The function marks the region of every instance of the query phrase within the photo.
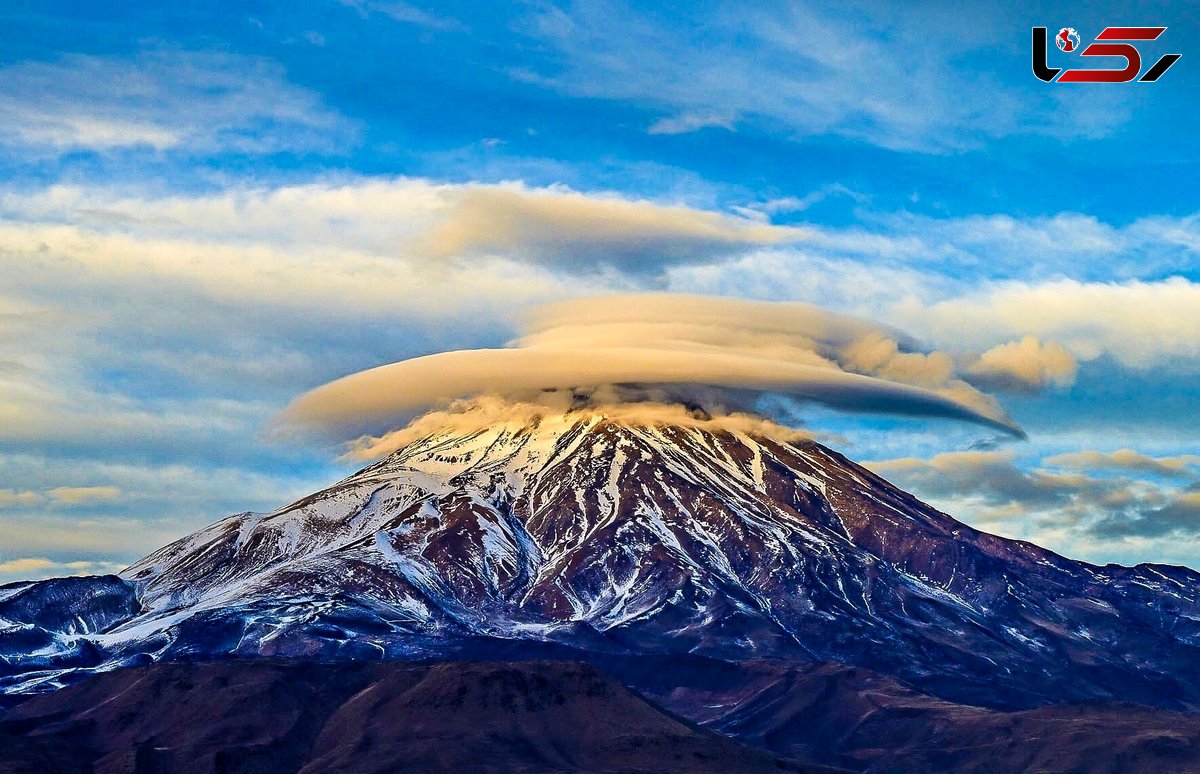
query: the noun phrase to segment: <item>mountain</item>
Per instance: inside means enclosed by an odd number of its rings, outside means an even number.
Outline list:
[[[446,429],[418,439],[332,487],[269,514],[246,513],[227,518],[157,551],[115,577],[54,580],[0,587],[0,689],[12,697],[47,690],[92,672],[159,661],[266,656],[330,660],[563,658],[605,665],[652,658],[677,682],[696,664],[843,664],[863,668],[939,699],[1004,711],[1064,702],[1128,701],[1179,711],[1200,708],[1200,575],[1184,568],[1152,565],[1101,567],[1070,560],[1030,544],[982,533],[952,519],[819,443],[696,423],[663,425],[570,414],[463,429]],[[672,711],[717,725],[734,720],[708,717],[694,697],[644,689]]]
[[[173,772],[385,772],[406,771],[558,772],[568,770],[639,772],[804,772],[830,771],[778,758],[671,716],[587,665],[550,662],[458,664],[343,663],[333,664],[227,661],[194,665],[165,663],[115,672],[24,703],[0,720],[0,772],[168,771]]]
[[[682,681],[661,661],[631,659],[616,670],[649,690],[652,702],[590,665],[552,661],[484,662],[311,661],[255,658],[188,663],[164,662],[102,674],[55,692],[37,695],[0,717],[0,774],[109,771],[233,772],[428,771],[812,772],[855,771],[884,772],[1109,772],[1125,774],[1200,771],[1200,716],[1129,705],[1060,705],[1007,713],[948,703],[911,690],[886,677],[845,665],[756,662],[711,664]],[[677,702],[684,693],[696,701],[707,730],[662,710],[656,688],[666,686]],[[822,760],[837,768],[802,763]],[[697,674],[711,687],[697,688]]]
[[[710,729],[788,758],[814,761],[855,771],[882,772],[979,772],[983,774],[1023,774],[1027,772],[1112,772],[1118,774],[1200,771],[1200,714],[1174,712],[1125,703],[1056,704],[1027,710],[1007,712],[945,701],[919,692],[891,678],[857,667],[826,663],[803,664],[757,661],[715,666],[692,665],[684,677],[679,670],[637,668],[635,664],[618,665],[614,672],[652,701],[675,708]]]

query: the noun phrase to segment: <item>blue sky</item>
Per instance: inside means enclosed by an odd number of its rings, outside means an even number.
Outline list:
[[[995,396],[1029,433],[1029,441],[1003,444],[971,425],[802,409],[798,419],[967,522],[1095,561],[1200,563],[1200,452],[1196,416],[1200,354],[1200,70],[1200,10],[1193,4],[876,3],[694,4],[420,4],[362,0],[308,4],[226,3],[181,10],[166,3],[0,5],[0,336],[0,579],[115,569],[180,534],[234,511],[274,508],[347,472],[333,447],[279,442],[264,427],[297,394],[343,374],[418,354],[505,343],[530,305],[603,292],[661,290],[808,302],[903,329],[928,350],[980,354],[1030,336],[1069,352],[1076,374]],[[1045,85],[1030,74],[1030,26],[1075,27],[1085,40],[1113,24],[1168,26],[1161,40],[1140,45],[1146,64],[1171,51],[1184,56],[1157,84]],[[574,228],[556,205],[570,199],[602,220],[621,201],[639,218],[601,235]],[[514,233],[484,229],[502,205],[524,213]],[[429,235],[453,227],[457,242],[430,253]],[[1052,50],[1051,66],[1073,66],[1071,55]]]

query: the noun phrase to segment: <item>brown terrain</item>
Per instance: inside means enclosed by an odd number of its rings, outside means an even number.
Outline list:
[[[1200,716],[1119,704],[1061,705],[1010,713],[957,705],[916,692],[885,676],[830,663],[800,667],[766,663],[716,666],[692,685],[656,685],[656,664],[620,663],[616,671],[645,684],[641,695],[586,663],[553,661],[398,663],[319,663],[250,659],[199,663],[163,663],[99,675],[59,691],[29,699],[0,719],[0,772],[331,772],[438,771],[752,772],[857,771],[920,772],[1200,772]],[[657,699],[689,707],[708,729],[662,710]]]

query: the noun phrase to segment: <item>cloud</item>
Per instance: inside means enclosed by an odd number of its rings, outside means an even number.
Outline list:
[[[647,129],[648,133],[654,135],[674,135],[690,133],[707,128],[720,128],[732,131],[734,127],[733,119],[728,116],[715,113],[694,113],[689,112],[670,117],[664,117],[656,120]]]
[[[1110,517],[1097,524],[1093,531],[1098,535],[1104,537],[1119,537],[1131,534],[1146,537],[1174,536],[1193,540],[1200,537],[1200,491],[1187,491],[1178,495],[1161,508],[1145,511],[1136,518],[1131,520]]]
[[[9,488],[10,489],[0,489],[0,508],[25,507],[38,504],[43,501],[43,497],[40,493],[26,490],[20,491]]]
[[[1026,539],[1073,556],[1092,557],[1108,561],[1117,554],[1161,559],[1180,553],[1180,545],[1162,541],[1191,541],[1200,535],[1200,495],[1195,484],[1183,488],[1135,479],[1022,467],[1012,451],[947,452],[927,458],[906,457],[865,463],[869,468],[970,523],[1010,537]],[[1086,470],[1178,473],[1178,460],[1170,458],[1165,462],[1128,450],[1109,455],[1093,452],[1065,454],[1043,460],[1044,466]]]
[[[67,487],[63,486],[40,492],[27,490],[19,491],[12,489],[0,489],[0,508],[27,507],[39,505],[48,501],[53,504],[69,506],[95,504],[115,501],[123,497],[119,487],[109,486]]]
[[[542,427],[555,424],[569,425],[592,418],[604,418],[635,425],[665,424],[762,435],[789,442],[812,438],[811,434],[798,429],[784,426],[759,416],[735,412],[713,415],[678,404],[667,404],[648,401],[600,404],[576,405],[572,395],[562,393],[538,395],[535,402],[514,401],[492,396],[481,396],[455,401],[445,409],[424,414],[405,427],[379,436],[364,436],[354,440],[345,455],[347,460],[368,461],[390,454],[417,440],[439,434],[461,434],[500,426],[519,429],[535,425]]]
[[[283,414],[284,425],[339,434],[391,427],[415,415],[458,398],[487,394],[527,401],[548,390],[589,390],[614,385],[646,385],[672,394],[672,399],[687,402],[717,390],[725,403],[744,407],[746,398],[738,393],[776,392],[842,409],[957,418],[1021,434],[1019,428],[985,395],[952,383],[944,393],[908,384],[846,371],[831,359],[864,335],[879,335],[882,327],[810,306],[662,294],[642,294],[585,299],[548,306],[532,314],[526,335],[509,348],[452,351],[411,359],[344,377],[296,399]]]
[[[52,577],[107,574],[114,574],[122,570],[125,565],[118,563],[86,560],[70,561],[56,561],[42,557],[23,557],[0,562],[0,583],[6,583],[18,580],[36,580]]]
[[[256,445],[259,428],[297,389],[407,353],[440,349],[462,340],[498,343],[511,334],[518,311],[531,303],[609,288],[602,278],[580,278],[500,257],[433,265],[407,248],[451,209],[451,200],[469,186],[441,186],[420,180],[388,179],[340,181],[262,189],[232,189],[204,195],[151,196],[116,189],[54,186],[28,194],[0,194],[0,362],[0,450],[55,456],[257,466],[294,455]],[[25,479],[0,480],[0,488],[29,489]]]
[[[893,477],[924,495],[936,497],[968,496],[995,506],[1018,504],[1023,506],[1054,507],[1065,506],[1080,495],[1092,497],[1107,494],[1116,484],[1076,474],[1055,473],[1047,471],[1023,471],[1015,465],[1015,452],[1008,450],[943,452],[928,459],[910,457],[864,463],[870,468],[884,477]]]
[[[84,505],[101,502],[110,502],[120,499],[123,493],[117,486],[90,486],[88,487],[56,487],[45,492],[52,502],[70,506],[77,505]]]
[[[741,353],[834,371],[846,371],[908,386],[927,389],[988,417],[1004,417],[994,400],[955,377],[953,356],[943,352],[918,352],[916,343],[906,334],[887,325],[836,313],[813,305],[791,302],[766,302],[682,294],[641,294],[576,299],[535,309],[527,317],[527,333],[516,343],[520,346],[560,350],[576,348],[638,346],[699,352],[712,351]]]
[[[1073,384],[1078,370],[1078,365],[1072,355],[1061,346],[1052,342],[1042,343],[1035,336],[1027,335],[1020,340],[999,345],[986,351],[967,370],[970,380],[978,386],[1022,392],[1038,392],[1050,386],[1065,387]]]
[[[896,306],[895,318],[911,329],[929,333],[932,339],[954,340],[958,344],[984,343],[1003,337],[1026,334],[1057,342],[1079,360],[1090,361],[1107,354],[1128,368],[1139,369],[1168,366],[1187,371],[1195,369],[1200,360],[1200,284],[1178,276],[1151,282],[1136,280],[1120,283],[1086,283],[1067,279],[1036,284],[1020,282],[1002,283],[976,293],[931,304],[905,303]]]
[[[719,264],[670,267],[671,288],[691,292],[739,292],[762,298],[789,298],[814,301],[863,314],[903,314],[907,303],[922,310],[936,302],[979,297],[1015,286],[1030,288],[1073,282],[1083,286],[1158,284],[1179,276],[1194,282],[1200,269],[1200,215],[1147,216],[1121,226],[1087,215],[1065,211],[1051,216],[1020,218],[1007,215],[978,215],[945,219],[906,213],[883,214],[869,211],[856,212],[858,223],[840,228],[808,223],[805,241],[794,245],[750,251]],[[915,314],[900,321],[906,328],[940,343],[962,334],[977,334],[970,346],[981,350],[1029,333],[1058,342],[1058,337],[1018,327],[964,331]],[[783,211],[766,202],[731,208],[746,217],[763,219]],[[780,200],[779,207],[804,204],[821,191],[804,197]]]
[[[322,274],[332,281],[359,280],[358,296],[378,283],[379,275],[408,266],[411,275],[445,279],[445,273],[470,261],[471,272],[490,260],[542,266],[561,273],[613,269],[642,275],[659,273],[667,265],[721,260],[759,247],[804,240],[806,231],[704,209],[598,193],[583,193],[560,187],[530,188],[522,184],[439,184],[416,178],[385,178],[254,189],[232,189],[209,195],[150,197],[124,195],[119,191],[57,185],[32,194],[0,194],[0,208],[8,217],[6,242],[28,250],[98,241],[107,252],[145,253],[153,249],[160,258],[138,256],[138,267],[160,272],[182,260],[191,273],[213,272],[235,262],[244,281],[220,284],[242,287],[268,280],[277,283],[287,275],[247,265],[272,260],[283,264],[283,256],[269,254],[284,247],[291,256],[289,274],[313,264],[307,274]]]
[[[127,450],[91,450],[76,458],[54,446],[46,453],[0,451],[0,485],[50,480],[64,483],[62,487],[15,488],[17,494],[29,492],[36,496],[16,497],[16,502],[0,503],[0,558],[43,557],[62,562],[86,559],[124,565],[226,514],[249,510],[270,511],[328,484],[346,473],[345,468],[295,455],[279,460],[278,452],[257,442],[254,437],[230,433],[223,441],[248,447],[245,460],[237,464],[222,463],[218,454],[201,452],[193,464],[175,464],[152,458],[137,461]],[[95,481],[107,482],[101,489],[86,484]],[[136,436],[126,446],[137,446]]]
[[[470,186],[455,191],[449,211],[424,235],[422,246],[432,254],[442,258],[483,253],[499,253],[576,269],[599,264],[639,273],[658,273],[664,265],[679,263],[702,263],[741,252],[751,247],[802,240],[805,231],[681,206],[667,206],[646,201],[590,196],[567,190],[534,190],[510,186]]]
[[[375,12],[400,23],[410,24],[430,29],[446,31],[465,30],[464,26],[456,19],[431,13],[412,4],[395,0],[338,0],[341,4],[354,9],[364,18]]]
[[[263,410],[254,406],[196,396],[177,399],[135,399],[73,379],[69,382],[54,381],[52,374],[34,372],[18,381],[0,381],[0,450],[27,448],[40,450],[55,449],[62,454],[119,453],[127,455],[150,454],[186,454],[202,456],[214,453],[214,444],[226,444],[228,437],[254,435],[253,419]]]
[[[1158,457],[1148,456],[1127,448],[1109,452],[1094,451],[1090,450],[1063,454],[1045,458],[1044,464],[1052,467],[1083,470],[1102,470],[1127,471],[1168,476],[1183,476],[1200,475],[1200,455],[1189,455]]]
[[[1000,7],[906,5],[903,12],[882,3],[848,7],[790,3],[709,9],[682,22],[676,15],[651,13],[633,5],[581,1],[566,6],[540,6],[523,28],[547,54],[544,61],[514,72],[513,76],[576,96],[611,100],[670,115],[720,115],[778,136],[801,138],[831,134],[895,150],[945,152],[977,147],[986,139],[1015,134],[1046,134],[1061,138],[1104,136],[1129,116],[1128,107],[1107,104],[1111,125],[1089,120],[1085,103],[1006,84],[992,68],[963,66],[1013,41],[988,31],[1011,30],[1025,21]]]
[[[839,183],[825,185],[801,197],[792,196],[777,198],[736,208],[739,213],[749,217],[764,218],[780,214],[787,214],[804,211],[821,202],[833,197],[846,197],[860,204],[866,203],[870,198]]]
[[[0,144],[53,153],[81,150],[106,151],[125,148],[262,153],[292,150],[337,150],[355,137],[356,126],[325,106],[317,95],[287,82],[283,68],[269,60],[212,51],[149,50],[128,59],[69,54],[51,62],[24,61],[0,69],[0,119],[6,130]]]
[[[0,263],[5,282],[0,313],[0,357],[21,367],[0,370],[0,436],[37,437],[22,429],[53,424],[81,438],[107,435],[97,424],[119,412],[121,426],[152,427],[179,413],[185,395],[235,392],[250,404],[275,400],[271,391],[323,379],[456,335],[497,340],[520,308],[534,302],[608,288],[602,278],[584,279],[500,257],[436,265],[405,250],[432,222],[429,212],[448,210],[439,188],[419,180],[357,185],[328,184],[188,197],[142,198],[99,189],[54,188],[33,195],[0,197]],[[88,376],[118,370],[174,387],[148,412],[145,397],[126,401]],[[213,416],[189,423],[201,429]],[[83,425],[95,428],[90,435],[76,432]]]
[[[243,509],[247,479],[257,507],[271,507],[343,473],[312,447],[259,445],[257,434],[263,422],[300,389],[402,357],[466,346],[532,352],[539,358],[597,350],[599,370],[628,365],[622,353],[632,346],[653,370],[672,369],[665,378],[693,378],[700,362],[719,377],[748,359],[758,368],[797,367],[826,381],[825,398],[847,408],[1003,416],[990,396],[968,384],[973,357],[1032,334],[1043,350],[1055,343],[1083,360],[1075,341],[1083,334],[1136,325],[1151,362],[1182,368],[1187,344],[1188,294],[1171,302],[1170,281],[1143,281],[1141,304],[1109,302],[1140,283],[1118,283],[1053,326],[1035,315],[999,315],[992,295],[1021,286],[1005,303],[1024,304],[1040,283],[990,283],[944,275],[927,266],[947,256],[941,235],[928,240],[900,229],[773,231],[762,213],[740,217],[675,203],[523,185],[446,184],[407,178],[329,178],[301,185],[223,188],[204,194],[158,195],[120,186],[57,186],[0,196],[0,374],[0,486],[10,501],[29,491],[42,499],[5,504],[0,533],[23,555],[59,557],[64,547],[103,546],[106,560],[149,549],[227,510]],[[706,301],[701,311],[625,303],[597,307],[598,325],[577,325],[586,305],[542,309],[523,329],[518,319],[532,304],[662,284],[669,288],[702,287],[710,292],[812,300],[884,319],[919,337],[877,323],[820,310],[805,319],[802,304],[763,305],[759,313]],[[517,200],[467,240],[464,252],[430,260],[427,237],[448,222],[472,234],[460,203],[478,192],[482,201]],[[669,382],[615,396],[636,401],[691,399],[736,413],[749,407],[755,391]],[[890,422],[853,424],[855,434],[890,427],[881,454],[931,453],[979,431],[940,425],[921,440]],[[48,499],[50,485],[89,486],[99,482],[121,489],[122,499],[89,505],[87,514],[107,514],[80,528],[80,511]],[[169,462],[195,466],[161,486],[124,471],[72,472],[82,458],[142,465],[157,478]],[[1153,233],[1184,245],[1192,234],[1185,220],[1169,219]],[[3,469],[5,454],[29,455],[50,468]],[[788,421],[849,422],[807,408]],[[588,384],[581,392],[598,406],[617,393]],[[1168,496],[1139,500],[1135,516],[1168,506]],[[1167,455],[1179,441],[1131,435]],[[399,424],[390,418],[363,430],[378,438]],[[994,515],[1014,504],[974,504],[971,512]],[[657,264],[647,245],[675,244]],[[220,480],[201,475],[215,464],[231,468]],[[506,219],[518,222],[517,238],[503,237]],[[981,254],[1000,248],[1000,228]],[[1162,318],[1157,333],[1138,317]],[[697,244],[704,264],[682,253]],[[844,387],[847,378],[860,386],[853,400]],[[1110,307],[1120,313],[1121,325],[1107,318]],[[111,521],[129,510],[128,524]],[[927,265],[917,259],[933,246]],[[1097,448],[1093,435],[1080,448]]]
[[[844,364],[853,370],[871,374],[905,383],[934,388],[946,385],[951,379],[955,370],[954,358],[943,352],[924,353],[900,351],[898,342],[881,334],[869,334],[853,342],[844,352]]]
[[[993,265],[991,248],[978,254],[964,254],[945,242],[898,233],[810,229],[809,238],[793,247],[763,248],[719,263],[669,267],[667,288],[682,292],[717,292],[764,298],[786,298],[818,302],[836,309],[885,318],[935,348],[953,352],[998,350],[988,357],[993,366],[1005,361],[1008,376],[981,365],[973,381],[986,388],[1026,391],[1036,386],[1050,388],[1070,386],[1071,368],[1063,352],[1078,364],[1110,357],[1118,368],[1180,374],[1193,373],[1200,362],[1200,282],[1183,276],[1115,281],[1091,281],[1061,278],[994,281],[978,274],[977,266]],[[1038,274],[1040,263],[1031,264],[1028,251],[1009,242],[1006,254],[1024,256],[1021,272]],[[1135,264],[1146,254],[1137,250],[1128,254]],[[1039,343],[1037,354],[1026,336],[1032,336]],[[1166,249],[1163,242],[1155,242],[1151,251]],[[1090,259],[1074,262],[1085,266],[1097,264]],[[1190,265],[1185,261],[1175,261],[1176,269]],[[944,264],[931,266],[931,257]],[[1194,256],[1190,266],[1200,267]]]
[[[995,404],[975,388],[1031,394],[1040,392],[1052,386],[1060,387],[1072,384],[1077,366],[1069,354],[1055,344],[1042,345],[1030,336],[1023,341],[1000,345],[979,356],[968,353],[958,354],[940,351],[915,351],[910,341],[904,345],[884,333],[873,332],[858,339],[842,350],[838,357],[839,364],[849,370],[938,391],[972,405],[989,406]]]

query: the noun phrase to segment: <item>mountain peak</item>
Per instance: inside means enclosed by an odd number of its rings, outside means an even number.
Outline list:
[[[335,485],[272,513],[237,514],[166,546],[123,572],[140,612],[87,641],[114,660],[141,654],[157,659],[191,653],[419,658],[519,641],[610,653],[699,655],[719,659],[827,660],[866,666],[947,697],[1000,706],[1028,706],[1048,699],[1143,698],[1176,707],[1200,706],[1200,682],[1188,679],[1200,640],[1200,577],[1140,568],[1096,567],[1023,543],[979,532],[934,509],[824,446],[745,417],[696,417],[681,409],[668,416],[640,407],[635,410],[489,414],[483,411],[416,425],[379,443],[393,446],[388,455]],[[63,633],[63,647],[77,647],[78,635]],[[1131,664],[1125,653],[1147,654],[1143,663]]]
[[[361,477],[417,471],[449,481],[468,475],[484,475],[504,471],[526,478],[575,458],[593,459],[603,455],[624,460],[634,453],[643,460],[687,448],[694,454],[702,449],[726,458],[723,464],[735,466],[729,473],[740,478],[749,471],[737,466],[737,458],[751,459],[761,454],[760,443],[773,442],[784,443],[797,438],[794,432],[774,434],[783,437],[774,442],[768,426],[744,430],[709,420],[680,421],[678,417],[661,418],[591,412],[535,416],[518,421],[449,429],[417,438],[355,475]],[[519,485],[521,477],[512,482]]]

